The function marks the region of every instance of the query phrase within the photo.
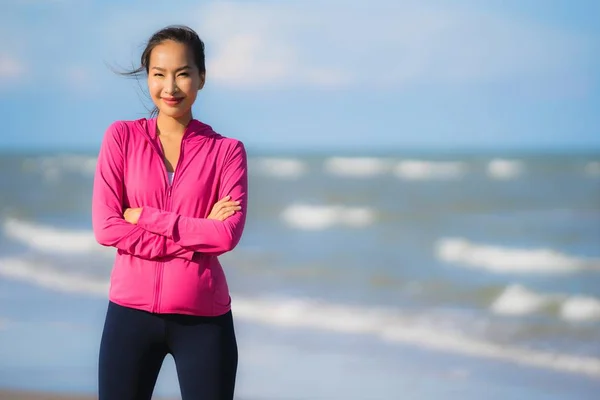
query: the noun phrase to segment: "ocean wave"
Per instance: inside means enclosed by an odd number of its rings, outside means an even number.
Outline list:
[[[408,180],[431,180],[436,179],[440,180],[459,179],[464,175],[467,169],[467,163],[455,161],[439,161],[405,160],[400,162],[394,167],[393,172],[398,178]]]
[[[453,324],[422,313],[411,315],[398,309],[383,307],[367,307],[336,304],[311,299],[299,298],[248,297],[238,296],[232,293],[233,305],[236,317],[263,324],[293,328],[305,328],[347,334],[368,334],[393,343],[402,343],[434,350],[472,356],[488,358],[530,366],[600,377],[600,359],[524,348],[514,345],[504,345],[470,335],[463,331],[464,325],[457,323]],[[17,259],[0,259],[0,275],[12,279],[23,281],[61,292],[80,293],[96,296],[106,296],[108,291],[108,279],[94,279],[88,276],[69,274],[39,263],[32,263]]]
[[[600,260],[583,258],[567,255],[551,249],[539,248],[527,249],[511,248],[473,243],[463,238],[443,238],[437,242],[435,248],[436,256],[442,261],[459,265],[482,269],[497,273],[571,273],[583,269],[600,269]]]
[[[339,176],[354,177],[365,178],[383,174],[390,171],[392,165],[390,160],[370,157],[332,157],[325,160],[323,166],[324,170],[329,174]]]
[[[535,292],[519,284],[512,284],[505,289],[494,301],[490,307],[493,312],[497,314],[520,316],[532,314],[547,309],[556,308],[561,319],[569,321],[593,321],[600,320],[600,300],[591,296],[577,295],[568,295],[560,293],[552,293],[548,294]]]
[[[255,165],[253,165],[251,171],[255,171],[263,175],[284,179],[294,179],[303,176],[307,170],[305,163],[297,159],[291,158],[260,158],[253,161]]]
[[[37,250],[54,253],[80,254],[94,252],[108,252],[108,250],[97,243],[92,231],[88,230],[74,230],[62,229],[50,226],[40,225],[15,219],[7,219],[4,223],[3,227],[5,236],[23,243],[32,248]]]
[[[76,274],[72,272],[62,271],[44,263],[27,261],[19,258],[5,258],[0,260],[0,275],[6,278],[16,280],[61,292],[74,293],[81,293],[91,295],[107,295],[108,291],[108,280],[98,278],[94,278],[84,274]]]
[[[405,343],[435,350],[495,359],[530,366],[584,374],[600,377],[600,359],[552,352],[535,350],[509,345],[502,345],[488,340],[472,337],[460,331],[458,326],[454,328],[443,327],[434,320],[423,315],[413,316],[402,315],[397,309],[355,307],[344,305],[329,304],[313,300],[299,299],[242,299],[233,297],[236,316],[258,322],[273,325],[297,328],[307,328],[352,334],[370,334],[391,342]]]
[[[563,319],[568,320],[575,321],[596,320],[600,320],[600,300],[591,296],[570,296],[562,301],[560,309],[560,314]]]
[[[372,224],[375,219],[375,213],[372,209],[365,207],[351,207],[339,205],[323,205],[319,206],[313,205],[299,205],[291,205],[282,212],[281,217],[287,224],[295,228],[307,230],[321,230],[337,226],[343,226],[355,228],[365,227]]]
[[[551,301],[555,300],[550,296],[545,296],[529,290],[521,285],[515,284],[507,287],[494,301],[490,307],[493,312],[497,314],[508,315],[525,315],[533,313],[548,305]]]
[[[501,159],[493,159],[488,162],[487,167],[487,173],[491,178],[496,179],[500,179],[505,180],[514,178],[521,174],[523,169],[523,163],[519,161],[515,160]]]
[[[47,180],[55,180],[61,177],[63,172],[72,172],[81,174],[85,176],[92,176],[95,171],[97,161],[96,157],[76,155],[57,155],[53,156],[34,158],[28,158],[23,161],[22,165],[22,169],[26,171],[33,171],[42,173]]]
[[[600,176],[600,161],[590,161],[585,165],[584,170],[588,175],[595,176]]]

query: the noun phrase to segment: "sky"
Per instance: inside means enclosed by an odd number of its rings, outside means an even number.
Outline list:
[[[115,120],[147,118],[150,102],[145,96],[145,80],[136,81],[118,76],[110,69],[137,66],[145,41],[158,29],[171,24],[185,24],[195,29],[206,43],[207,82],[194,107],[194,117],[212,126],[219,133],[242,140],[250,150],[273,152],[304,150],[361,152],[419,150],[429,151],[548,150],[600,150],[600,26],[596,19],[600,12],[600,2],[589,0],[492,0],[418,1],[378,0],[182,1],[178,2],[61,0],[3,0],[0,29],[4,41],[0,47],[0,104],[4,128],[0,136],[0,151],[96,151],[108,125]]]

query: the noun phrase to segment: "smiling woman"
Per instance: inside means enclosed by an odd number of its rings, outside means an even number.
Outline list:
[[[171,106],[180,106],[179,109],[190,109],[196,98],[197,91],[203,89],[206,73],[204,44],[195,31],[185,26],[172,26],[157,32],[150,38],[141,56],[139,68],[125,72],[121,72],[122,75],[138,77],[143,75],[147,76],[150,95],[155,105],[152,116],[159,114],[161,104]],[[176,96],[174,91],[188,89]],[[166,95],[162,95],[164,88]]]
[[[150,38],[141,58],[141,66],[127,75],[147,75],[148,90],[155,107],[152,118],[114,122],[107,130],[98,156],[92,200],[92,220],[95,237],[102,246],[116,247],[117,255],[112,271],[108,307],[99,355],[99,399],[150,399],[164,358],[171,353],[175,362],[183,399],[233,400],[238,358],[228,284],[217,256],[234,249],[241,237],[244,228],[247,202],[247,163],[244,145],[238,140],[225,137],[213,131],[211,127],[193,118],[191,109],[205,81],[204,44],[193,30],[184,26],[170,26],[156,33]]]

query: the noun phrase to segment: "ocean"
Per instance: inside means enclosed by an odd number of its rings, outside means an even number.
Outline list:
[[[235,250],[221,257],[230,288],[240,350],[239,399],[431,399],[438,398],[591,399],[600,392],[600,154],[395,154],[358,156],[305,154],[263,155],[249,152],[249,213],[243,238]],[[0,387],[94,393],[95,389],[96,359],[114,250],[96,244],[91,229],[90,210],[95,154],[54,153],[30,155],[0,154]],[[170,395],[179,393],[172,360],[166,360],[156,393]]]

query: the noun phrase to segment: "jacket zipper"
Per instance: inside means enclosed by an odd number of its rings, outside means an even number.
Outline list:
[[[164,151],[162,151],[162,146],[159,138],[159,153],[161,160],[161,167],[163,171],[163,176],[165,180],[167,189],[166,194],[165,192],[166,198],[165,211],[171,211],[172,205],[172,189],[178,175],[183,157],[184,142],[185,138],[188,133],[187,128],[181,140],[179,158],[175,169],[172,181],[169,182],[168,174],[164,160]],[[161,288],[164,266],[164,262],[161,262],[157,267],[155,275],[155,281],[156,283],[155,288],[153,309],[155,313],[160,312]]]

